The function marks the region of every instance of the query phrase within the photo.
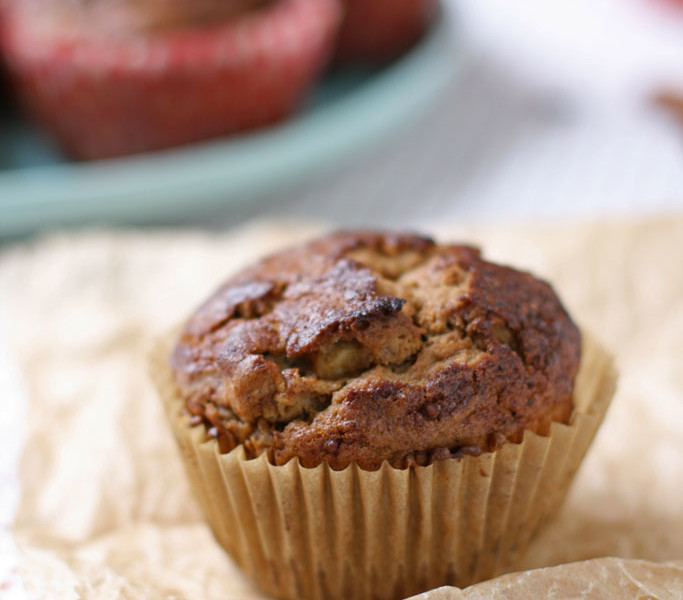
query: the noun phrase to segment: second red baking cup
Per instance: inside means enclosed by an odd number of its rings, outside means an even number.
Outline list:
[[[10,10],[4,23],[1,39],[11,74],[27,110],[60,142],[66,152],[76,158],[101,158],[159,149],[260,127],[277,121],[294,112],[326,63],[333,46],[341,14],[338,0],[279,0],[264,9],[216,27],[129,37],[99,37],[91,32],[81,34],[40,26],[20,11]]]
[[[383,63],[395,59],[405,52],[418,40],[434,19],[438,12],[438,0],[343,0],[346,12],[337,43],[336,60],[341,63],[355,63],[360,62]]]

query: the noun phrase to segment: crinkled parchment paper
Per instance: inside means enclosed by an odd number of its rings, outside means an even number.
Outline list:
[[[0,303],[10,343],[17,354],[29,391],[27,442],[21,465],[23,493],[14,531],[25,589],[29,598],[167,598],[198,599],[263,598],[243,577],[213,540],[188,492],[178,454],[146,371],[146,355],[152,340],[183,317],[228,274],[258,256],[314,234],[320,228],[278,223],[254,226],[231,235],[214,237],[199,233],[99,232],[55,236],[6,249],[0,254]],[[459,591],[445,588],[428,593],[424,598],[683,598],[683,216],[641,222],[467,229],[441,226],[439,237],[480,243],[488,257],[525,267],[553,281],[574,316],[615,352],[621,375],[617,395],[560,514],[534,544],[516,573]]]

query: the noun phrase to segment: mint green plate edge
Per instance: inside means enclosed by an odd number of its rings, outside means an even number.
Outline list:
[[[349,96],[304,114],[286,124],[239,139],[215,141],[164,152],[99,162],[31,167],[0,174],[0,236],[20,235],[50,226],[90,222],[110,222],[141,223],[210,211],[258,196],[268,196],[329,170],[360,150],[366,150],[424,111],[452,80],[458,65],[453,11],[444,9],[440,20],[420,44],[399,62],[384,70]]]

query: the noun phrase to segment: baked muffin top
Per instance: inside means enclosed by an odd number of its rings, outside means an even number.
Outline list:
[[[271,2],[273,0],[61,0],[57,2],[53,0],[21,0],[19,6],[37,19],[48,22],[59,29],[78,32],[82,35],[123,35],[158,32],[219,24],[227,20],[242,16]]]
[[[326,462],[338,470],[355,461],[363,469],[378,469],[385,460],[397,468],[494,450],[508,441],[519,442],[527,429],[546,435],[552,421],[567,422],[572,410],[572,390],[580,355],[580,334],[550,286],[529,274],[482,260],[479,250],[465,245],[440,245],[425,237],[392,233],[346,232],[334,234],[270,257],[232,277],[207,300],[186,323],[171,357],[174,379],[193,425],[205,425],[208,437],[216,438],[223,453],[242,444],[249,458],[266,452],[270,461],[280,466],[296,456],[306,468]]]

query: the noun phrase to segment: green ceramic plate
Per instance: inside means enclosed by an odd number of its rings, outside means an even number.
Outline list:
[[[451,79],[458,61],[455,53],[453,18],[447,11],[421,43],[400,60],[380,70],[337,72],[320,84],[307,106],[298,116],[279,126],[251,134],[127,158],[83,163],[67,162],[29,125],[19,122],[3,123],[0,147],[0,236],[19,235],[49,226],[91,222],[141,223],[180,218],[184,215],[212,211],[223,206],[246,200],[256,201],[335,167],[361,149],[366,150],[423,111]]]

